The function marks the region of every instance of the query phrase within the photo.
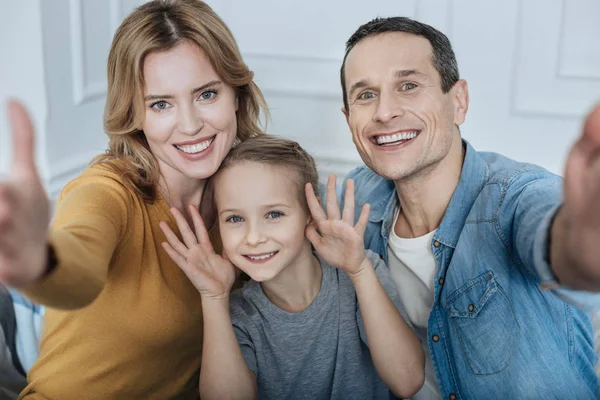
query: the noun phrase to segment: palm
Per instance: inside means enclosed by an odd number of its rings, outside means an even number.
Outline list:
[[[163,243],[164,248],[172,259],[183,271],[200,293],[204,296],[215,298],[222,298],[228,295],[235,279],[235,269],[229,260],[215,253],[205,226],[198,210],[190,205],[190,211],[194,223],[195,233],[191,229],[189,225],[181,213],[175,209],[171,210],[183,238],[183,244],[165,222],[161,222],[160,226],[167,239],[168,243]]]
[[[30,119],[22,105],[10,102],[8,110],[11,124],[11,130],[14,148],[11,174],[8,181],[0,183],[0,282],[17,287],[30,283],[41,276],[46,264],[48,236],[48,226],[50,218],[49,207],[49,202],[37,172],[34,161],[34,130]]]
[[[319,231],[312,225],[308,225],[306,235],[317,251],[326,262],[351,274],[358,273],[366,256],[363,239],[368,217],[369,209],[368,205],[363,206],[358,222],[354,225],[354,185],[352,180],[347,181],[343,212],[341,216],[335,189],[336,183],[334,175],[329,177],[327,188],[327,216],[318,201],[311,186],[307,185],[306,191],[307,199],[312,216]]]
[[[216,253],[208,254],[202,249],[199,244],[189,250],[186,257],[187,265],[183,270],[199,291],[203,295],[211,296],[228,293],[235,279],[235,271],[232,264]]]

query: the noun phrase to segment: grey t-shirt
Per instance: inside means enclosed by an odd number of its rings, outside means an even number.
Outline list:
[[[232,293],[230,304],[233,326],[243,355],[249,368],[257,376],[258,398],[263,399],[385,399],[390,398],[390,392],[378,375],[368,350],[365,331],[354,287],[346,273],[327,264],[319,257],[322,267],[322,282],[320,291],[311,305],[302,312],[290,313],[282,310],[269,301],[258,282],[251,281]],[[388,268],[376,254],[368,250],[367,254],[383,287],[404,317],[396,287],[391,279]]]

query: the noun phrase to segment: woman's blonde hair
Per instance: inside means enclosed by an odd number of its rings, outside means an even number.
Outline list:
[[[209,58],[218,76],[235,91],[238,101],[236,143],[263,133],[259,125],[261,109],[266,120],[269,116],[265,100],[260,90],[253,81],[253,73],[244,62],[232,33],[222,20],[207,4],[200,0],[155,0],[144,4],[133,11],[122,23],[115,34],[108,59],[108,90],[104,118],[104,128],[109,137],[109,148],[106,154],[96,157],[91,164],[108,162],[143,199],[150,202],[155,200],[159,176],[158,164],[147,143],[144,133],[140,129],[145,115],[143,65],[145,57],[150,53],[170,50],[183,41],[190,41],[202,48]]]

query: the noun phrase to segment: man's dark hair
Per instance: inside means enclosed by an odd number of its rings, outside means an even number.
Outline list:
[[[349,113],[349,109],[345,79],[345,65],[347,56],[357,43],[368,37],[387,32],[401,32],[423,37],[427,39],[430,43],[432,48],[432,63],[440,75],[441,79],[441,88],[444,93],[449,92],[454,85],[459,79],[459,73],[456,58],[449,39],[441,32],[429,25],[404,17],[389,17],[387,18],[376,18],[360,26],[349,39],[346,43],[346,48],[344,57],[340,72],[343,98],[345,110]]]

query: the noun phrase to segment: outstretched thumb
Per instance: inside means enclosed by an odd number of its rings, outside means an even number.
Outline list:
[[[594,107],[594,108],[588,115],[584,123],[583,136],[587,141],[593,148],[594,152],[598,152],[600,149],[600,103]]]
[[[12,100],[8,102],[7,109],[13,145],[12,175],[19,177],[28,177],[37,176],[34,158],[34,131],[32,122],[26,110],[22,104],[16,101]]]

